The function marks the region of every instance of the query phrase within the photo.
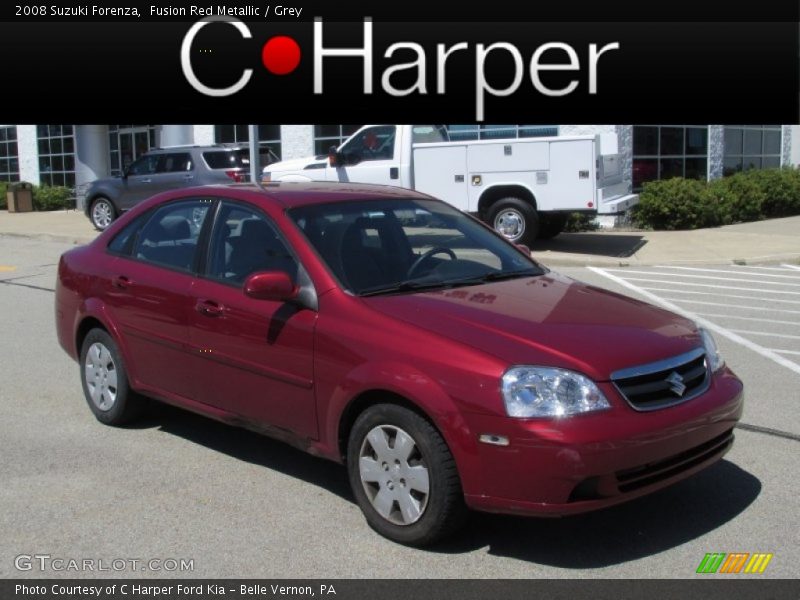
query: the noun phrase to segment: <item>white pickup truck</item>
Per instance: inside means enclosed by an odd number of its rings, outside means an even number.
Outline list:
[[[475,214],[513,242],[530,244],[533,240],[553,237],[562,231],[569,213],[621,214],[638,202],[638,195],[630,193],[630,184],[623,181],[616,134],[450,142],[444,125],[367,125],[360,129],[338,147],[332,147],[328,155],[272,163],[263,170],[262,181],[338,181],[394,185],[414,189],[442,199],[462,210]]]

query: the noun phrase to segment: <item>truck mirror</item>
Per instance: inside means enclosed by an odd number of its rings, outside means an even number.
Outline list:
[[[329,165],[332,167],[336,167],[341,165],[341,155],[337,151],[337,147],[332,145],[329,149],[328,154]]]

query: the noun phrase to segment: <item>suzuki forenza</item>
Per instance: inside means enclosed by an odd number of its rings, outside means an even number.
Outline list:
[[[568,515],[609,506],[655,491],[710,466],[730,449],[743,401],[743,385],[724,363],[710,334],[672,312],[552,273],[478,221],[431,197],[399,188],[333,183],[283,183],[279,184],[215,186],[169,191],[136,206],[88,245],[67,251],[59,262],[55,317],[60,345],[80,364],[80,378],[88,405],[100,422],[118,426],[138,416],[149,397],[285,440],[313,454],[346,464],[353,493],[369,524],[384,536],[406,544],[427,545],[457,529],[468,509],[526,515]]]

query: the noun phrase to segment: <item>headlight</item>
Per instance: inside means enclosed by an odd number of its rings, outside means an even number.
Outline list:
[[[716,372],[724,366],[724,361],[711,334],[706,330],[702,328],[698,328],[701,335],[706,355],[707,363],[712,372]]]
[[[605,409],[611,407],[602,393],[590,379],[576,372],[555,368],[519,366],[510,368],[502,377],[501,388],[508,415],[514,417],[558,417]]]

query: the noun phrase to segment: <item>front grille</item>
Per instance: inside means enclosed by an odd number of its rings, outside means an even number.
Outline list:
[[[619,491],[623,493],[633,491],[672,477],[682,472],[701,464],[716,455],[722,455],[732,446],[734,438],[732,429],[705,443],[677,455],[664,460],[617,472],[616,475]]]
[[[732,446],[734,439],[733,429],[731,429],[704,443],[667,458],[644,464],[608,475],[591,477],[580,482],[573,490],[569,498],[569,502],[598,500],[632,492],[679,476],[683,473],[725,454]]]
[[[615,372],[611,377],[613,383],[622,395],[634,409],[642,411],[656,410],[687,401],[705,392],[709,386],[710,380],[704,349],[699,348],[690,352],[668,359]]]

